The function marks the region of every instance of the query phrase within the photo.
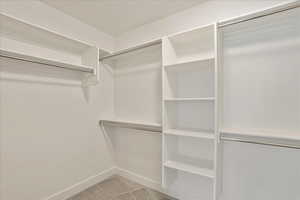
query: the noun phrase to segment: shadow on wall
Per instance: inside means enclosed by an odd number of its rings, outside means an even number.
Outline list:
[[[90,87],[82,85],[82,80],[86,77],[87,73],[79,72],[53,66],[24,61],[8,58],[0,57],[0,80],[28,83],[48,85],[59,85],[69,87],[81,87],[83,95],[87,103],[90,101]]]

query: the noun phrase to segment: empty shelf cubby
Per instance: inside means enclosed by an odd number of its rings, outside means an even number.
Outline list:
[[[169,36],[169,37],[164,39],[164,45],[165,51],[163,64],[166,66],[181,63],[192,62],[190,61],[205,60],[214,57],[214,25],[211,25],[203,27],[190,31],[181,33],[174,35]]]
[[[214,129],[214,102],[210,101],[194,101],[192,102],[165,102],[165,114],[164,118],[165,122],[165,129],[175,129],[191,131],[195,131],[213,133]]]
[[[184,171],[206,177],[213,178],[214,174],[213,172],[214,164],[213,160],[214,156],[214,141],[212,140],[209,141],[200,139],[196,139],[189,137],[171,135],[167,135],[165,140],[166,144],[165,143],[166,151],[166,158],[165,167],[173,168],[179,170]]]
[[[165,84],[164,82],[166,94],[166,98],[214,98],[214,72],[215,72],[214,67],[214,59],[209,59],[207,60],[188,63],[165,67]]]

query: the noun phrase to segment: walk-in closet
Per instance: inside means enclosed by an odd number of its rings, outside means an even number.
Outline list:
[[[0,0],[0,200],[300,200],[300,0],[221,0],[155,0],[110,0]]]

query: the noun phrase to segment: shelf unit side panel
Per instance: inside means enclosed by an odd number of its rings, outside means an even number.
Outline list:
[[[162,179],[161,183],[163,188],[166,188],[166,173],[165,169],[163,165],[166,161],[167,154],[166,149],[166,141],[164,132],[166,128],[165,109],[164,99],[166,95],[166,87],[169,87],[165,84],[167,84],[165,68],[164,67],[166,60],[168,56],[167,45],[167,38],[163,38],[162,41],[162,45],[161,49],[162,57],[161,76],[162,89],[161,92],[162,93],[161,100],[161,108],[162,128],[162,156],[161,175],[162,173],[161,181]]]
[[[221,85],[222,83],[221,77],[222,73],[221,64],[220,62],[222,57],[221,49],[222,51],[222,45],[221,41],[222,37],[221,32],[220,32],[218,27],[218,23],[216,23],[214,29],[214,35],[215,57],[215,63],[214,61],[215,75],[214,80],[215,82],[214,86],[215,86],[214,90],[215,96],[215,122],[214,127],[215,125],[215,130],[214,135],[215,133],[214,160],[214,171],[215,175],[214,184],[214,191],[213,198],[214,200],[218,200],[222,190],[222,164],[223,166],[222,158],[223,152],[222,154],[223,148],[222,144],[220,141],[220,133],[219,126],[220,128],[221,108],[221,104],[220,97],[222,97]]]

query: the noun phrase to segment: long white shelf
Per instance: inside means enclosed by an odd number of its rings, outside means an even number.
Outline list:
[[[202,176],[209,178],[214,178],[214,171],[210,169],[202,168],[186,164],[180,162],[172,161],[168,161],[164,163],[164,167],[165,167],[178,170],[185,172],[194,174]]]
[[[94,73],[94,69],[90,67],[82,65],[77,65],[61,62],[48,59],[35,56],[26,55],[24,54],[6,50],[0,49],[0,56],[3,57],[15,59],[24,61],[42,64],[68,69],[78,71],[86,72],[90,73]]]
[[[161,124],[151,123],[142,122],[138,121],[134,121],[116,120],[100,120],[99,123],[100,125],[117,127],[134,129],[146,131],[148,131],[160,133],[162,132],[162,128]]]
[[[175,102],[174,101],[176,102],[177,101],[213,101],[216,99],[213,97],[205,97],[201,98],[167,98],[163,100],[168,102],[169,101]]]
[[[280,131],[253,130],[231,129],[222,129],[221,128],[220,133],[221,140],[233,141],[251,143],[252,143],[275,146],[293,148],[300,149],[300,133],[296,133]]]
[[[168,129],[164,131],[165,134],[170,135],[180,136],[191,137],[206,139],[213,140],[215,139],[214,133],[213,132],[205,131],[192,131],[188,130],[172,129]]]

